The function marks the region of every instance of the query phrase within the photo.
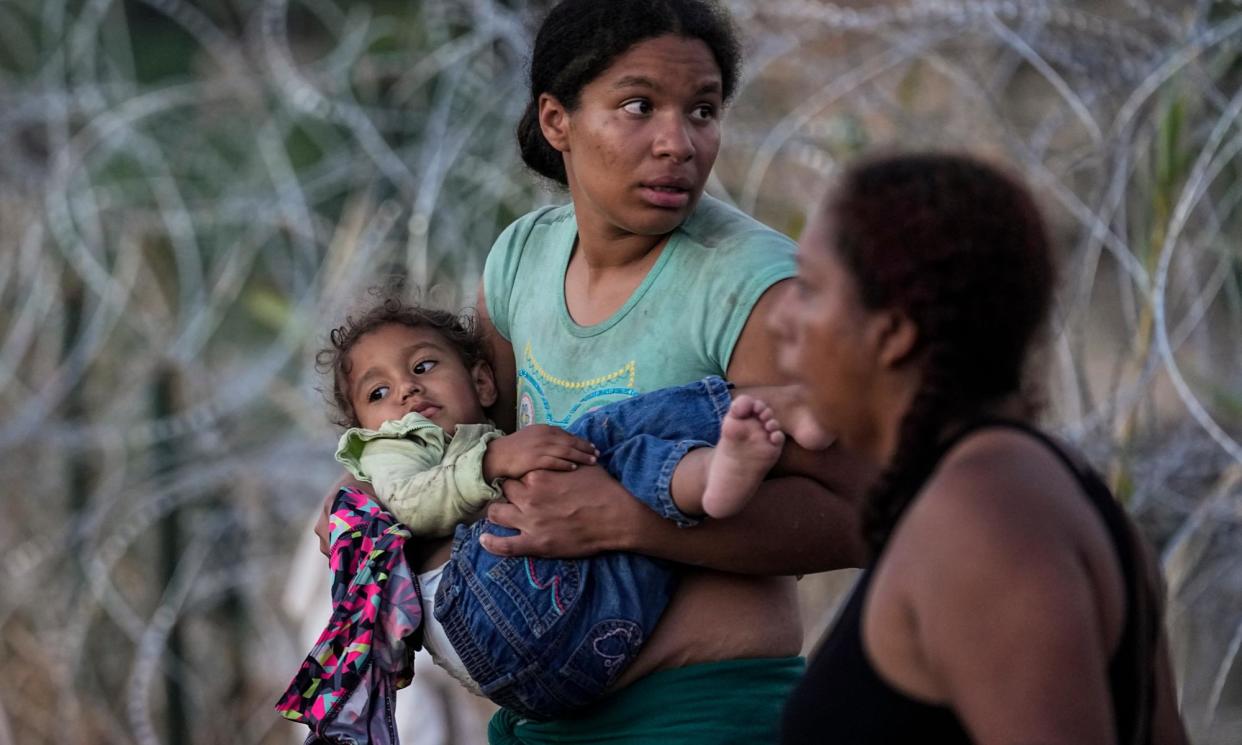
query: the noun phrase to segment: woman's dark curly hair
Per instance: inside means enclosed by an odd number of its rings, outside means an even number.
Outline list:
[[[386,298],[356,318],[348,315],[344,324],[332,330],[329,335],[329,345],[316,354],[316,369],[320,374],[333,376],[332,401],[336,410],[335,424],[346,427],[360,426],[348,393],[348,377],[351,371],[350,351],[363,336],[385,325],[394,324],[415,328],[431,328],[438,332],[460,356],[466,367],[471,370],[478,361],[487,361],[485,346],[481,331],[472,315],[464,314],[406,304],[395,298]]]
[[[543,93],[553,95],[569,112],[576,110],[582,89],[607,69],[618,56],[642,41],[670,34],[703,41],[710,49],[721,72],[723,99],[728,102],[735,90],[741,66],[742,52],[737,32],[730,17],[712,0],[565,0],[552,8],[540,27],[535,42],[530,65],[530,100],[517,128],[517,137],[522,157],[527,166],[544,177],[564,185],[568,183],[562,156],[543,136],[538,119],[538,100]]]
[[[944,433],[1004,396],[1023,392],[1025,361],[1049,311],[1055,275],[1046,227],[1031,195],[1018,181],[972,158],[952,155],[926,154],[890,156],[861,163],[850,169],[826,204],[838,256],[855,279],[863,304],[870,309],[901,309],[917,326],[922,371],[920,387],[901,422],[898,442],[893,458],[863,505],[863,531],[873,554],[883,547],[901,516],[935,465]]]

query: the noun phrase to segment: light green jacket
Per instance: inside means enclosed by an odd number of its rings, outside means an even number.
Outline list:
[[[450,536],[457,524],[473,520],[487,504],[502,496],[497,485],[485,482],[482,465],[487,443],[504,434],[491,424],[461,424],[450,439],[441,427],[419,414],[411,412],[401,419],[385,421],[377,431],[358,427],[347,430],[340,439],[335,457],[355,478],[372,484],[378,497],[392,513],[416,535],[430,537]]]

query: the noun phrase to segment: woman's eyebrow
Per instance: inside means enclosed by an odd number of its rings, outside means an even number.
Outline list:
[[[648,77],[627,75],[617,80],[612,87],[615,89],[620,89],[632,87],[642,87],[657,90],[660,88]]]
[[[617,80],[612,87],[615,90],[637,87],[645,88],[658,91],[662,88],[653,80],[643,76],[627,75]],[[696,91],[694,95],[699,96],[722,93],[722,83],[717,80],[709,80],[701,85]]]

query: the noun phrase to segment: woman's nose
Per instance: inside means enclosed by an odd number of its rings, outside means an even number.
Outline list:
[[[695,155],[695,146],[688,129],[689,125],[680,115],[671,115],[662,118],[654,143],[655,155],[663,157],[670,157],[679,162],[690,160]]]

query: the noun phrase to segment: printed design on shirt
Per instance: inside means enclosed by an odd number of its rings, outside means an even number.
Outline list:
[[[613,372],[585,380],[570,380],[554,375],[546,370],[534,356],[531,345],[528,341],[524,348],[522,364],[518,372],[518,427],[540,422],[565,427],[582,415],[602,406],[638,395],[639,391],[635,387],[636,363],[632,360]],[[577,396],[564,410],[558,410],[552,400],[565,401],[568,396]]]

